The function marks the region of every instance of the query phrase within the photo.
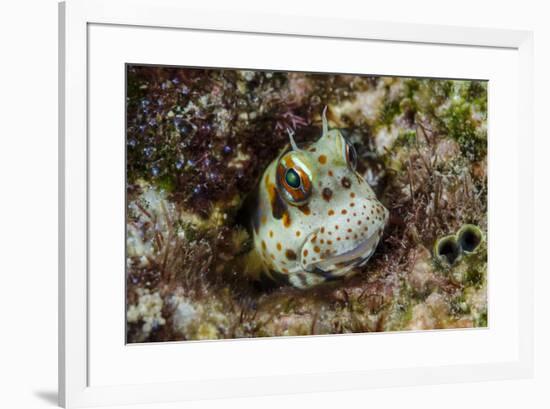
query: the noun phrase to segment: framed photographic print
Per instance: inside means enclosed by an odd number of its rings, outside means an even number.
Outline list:
[[[60,5],[60,221],[60,401],[68,407],[348,389],[530,376],[532,368],[531,321],[532,220],[531,149],[532,38],[530,32],[261,15],[191,10],[174,0],[150,2],[72,0]]]

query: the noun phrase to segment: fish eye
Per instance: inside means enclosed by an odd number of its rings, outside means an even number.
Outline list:
[[[344,153],[346,162],[350,168],[354,171],[355,171],[357,164],[357,154],[355,149],[351,142],[346,138],[344,136],[343,138],[345,142],[344,147]]]
[[[277,186],[282,195],[290,204],[299,206],[305,204],[311,196],[312,190],[311,176],[305,164],[292,154],[286,154],[279,162],[277,166]]]
[[[301,183],[300,177],[298,173],[295,169],[291,168],[286,170],[285,177],[285,181],[288,186],[292,188],[297,189],[300,187]]]

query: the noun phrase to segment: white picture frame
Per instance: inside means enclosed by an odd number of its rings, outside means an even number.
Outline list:
[[[441,26],[284,16],[271,14],[226,13],[194,9],[177,0],[68,0],[59,7],[60,127],[59,150],[59,262],[59,394],[60,404],[66,407],[158,402],[223,397],[240,397],[281,393],[308,392],[435,383],[531,377],[533,365],[532,289],[533,263],[533,186],[532,182],[533,106],[532,33],[525,31]],[[189,376],[185,380],[159,379],[136,382],[114,381],[90,382],[91,370],[100,354],[90,354],[90,344],[97,345],[90,332],[92,311],[89,300],[93,296],[89,272],[89,211],[90,161],[95,161],[90,149],[90,62],[90,27],[156,28],[210,33],[222,36],[231,34],[281,36],[285,38],[318,39],[396,44],[405,47],[420,45],[495,50],[511,50],[518,62],[517,77],[509,78],[518,86],[514,115],[519,128],[514,137],[517,143],[521,133],[522,143],[510,151],[518,162],[512,171],[514,184],[521,178],[522,184],[518,184],[514,219],[520,238],[514,256],[523,261],[521,274],[517,271],[518,265],[510,264],[507,272],[517,286],[514,305],[513,352],[500,359],[497,355],[489,363],[476,355],[468,362],[435,365],[418,363],[414,365],[324,371],[314,370],[295,371],[286,375],[265,373],[231,374],[207,379]],[[314,343],[329,349],[342,339],[329,336],[288,339],[269,344],[274,351],[283,348],[309,348]],[[261,348],[265,340],[233,341],[230,348],[243,351]],[[197,354],[224,353],[222,341],[197,348]],[[146,355],[148,346],[126,346],[121,343],[113,353],[125,348],[133,349],[132,356]],[[361,341],[361,335],[345,340],[346,345],[356,347]],[[496,167],[491,174],[495,181],[505,177]],[[120,292],[120,299],[108,301],[119,308],[125,296]],[[489,149],[499,147],[499,140],[492,140]],[[171,350],[158,353],[173,353],[177,345],[172,344]],[[430,337],[442,336],[431,331]],[[404,342],[394,337],[391,342]],[[495,252],[507,250],[493,247]],[[193,372],[192,365],[185,370]]]

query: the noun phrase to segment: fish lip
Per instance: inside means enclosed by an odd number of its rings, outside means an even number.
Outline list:
[[[378,234],[378,230],[376,230],[364,240],[359,243],[358,245],[351,249],[344,252],[307,265],[306,268],[307,271],[313,271],[317,269],[325,273],[329,271],[320,266],[330,266],[339,263],[344,263],[349,266],[353,264],[358,265],[364,262],[365,258],[369,258],[372,254],[377,246],[373,243],[379,240]],[[369,249],[372,250],[369,255]]]

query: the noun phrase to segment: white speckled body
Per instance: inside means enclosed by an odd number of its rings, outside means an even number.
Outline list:
[[[376,249],[389,215],[388,211],[377,199],[371,187],[354,169],[346,153],[350,145],[338,130],[329,130],[324,116],[323,136],[316,142],[299,150],[293,142],[293,150],[285,150],[268,166],[260,182],[258,196],[258,205],[254,219],[254,245],[261,258],[264,271],[272,276],[284,276],[294,287],[307,288],[351,274],[354,268],[365,264]],[[290,167],[298,169],[308,194],[296,203],[285,189],[286,184],[281,182],[280,175]]]

